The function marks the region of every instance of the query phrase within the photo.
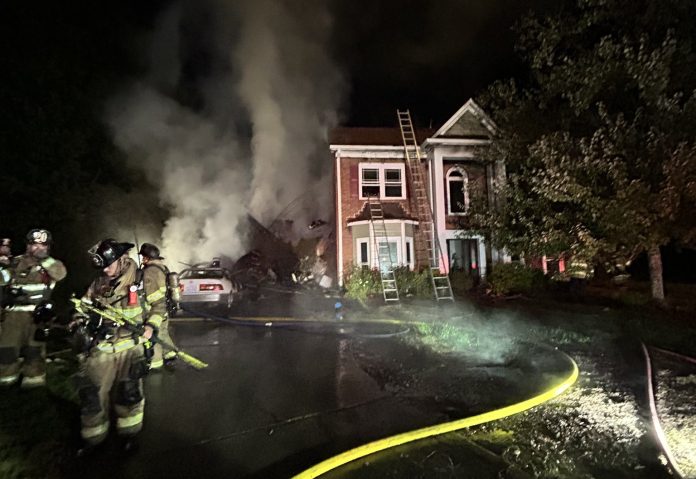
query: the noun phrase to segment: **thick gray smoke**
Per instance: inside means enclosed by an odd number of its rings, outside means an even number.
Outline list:
[[[302,2],[301,8],[289,1],[251,0],[228,2],[210,0],[176,4],[162,15],[150,42],[149,75],[111,102],[107,115],[117,144],[127,155],[131,165],[142,169],[150,181],[160,189],[161,202],[173,212],[164,227],[161,239],[148,237],[142,239],[160,242],[168,258],[188,262],[208,259],[223,254],[235,258],[245,251],[244,237],[247,212],[267,225],[291,204],[302,204],[302,208],[292,208],[296,230],[304,229],[314,218],[327,218],[331,210],[331,163],[326,145],[326,133],[335,123],[342,90],[342,80],[327,51],[331,22],[323,1]],[[152,230],[151,225],[139,225],[140,231]]]

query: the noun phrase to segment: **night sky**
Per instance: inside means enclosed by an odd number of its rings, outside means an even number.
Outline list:
[[[416,122],[423,126],[439,126],[464,103],[497,79],[503,79],[520,74],[521,61],[514,51],[515,36],[513,26],[519,17],[532,10],[539,12],[547,11],[559,2],[500,0],[450,0],[434,2],[388,0],[376,2],[340,2],[336,10],[336,55],[349,74],[351,89],[347,123],[351,125],[374,126],[389,126],[395,123],[395,109],[410,108]]]
[[[424,126],[441,124],[470,97],[474,96],[496,79],[506,78],[518,73],[520,63],[513,50],[514,38],[512,27],[519,16],[533,9],[543,11],[556,3],[548,0],[448,0],[436,2],[381,0],[377,2],[362,0],[340,0],[329,3],[333,23],[331,44],[326,47],[346,81],[348,93],[342,108],[342,123],[346,125],[387,126],[395,124],[395,108],[410,108],[417,123]],[[53,84],[70,95],[107,95],[118,90],[129,77],[136,76],[143,63],[141,53],[149,31],[154,28],[159,14],[172,3],[167,1],[129,2],[4,2],[1,11],[2,48],[6,74],[10,69],[10,82],[4,81],[2,87],[9,96],[30,94],[32,88],[37,90],[35,98],[40,99]],[[210,39],[205,37],[205,16],[198,14],[199,18],[189,17],[188,28],[189,48],[187,52],[186,73],[191,79],[206,73],[209,67]],[[23,79],[20,89],[14,82],[18,77]],[[195,94],[189,93],[190,101],[195,104]]]

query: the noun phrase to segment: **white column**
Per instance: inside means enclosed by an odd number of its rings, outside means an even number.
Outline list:
[[[337,233],[337,282],[341,287],[343,284],[343,242],[342,205],[341,170],[340,169],[340,150],[337,150],[335,154],[336,173],[337,183],[336,191],[337,199],[337,221],[336,225]]]
[[[401,248],[402,256],[401,258],[404,265],[409,266],[406,262],[406,252],[407,248],[405,234],[405,224],[402,220],[400,223],[400,230]]]
[[[479,253],[478,251],[479,261],[479,273],[481,278],[485,277],[487,269],[486,255],[485,252],[485,242],[483,237],[478,237],[478,245]]]

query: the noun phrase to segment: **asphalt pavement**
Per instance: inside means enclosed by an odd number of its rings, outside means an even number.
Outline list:
[[[179,363],[174,372],[164,371],[151,374],[145,381],[146,401],[144,429],[139,438],[137,449],[125,457],[116,440],[111,438],[101,450],[82,460],[68,473],[71,477],[136,478],[222,477],[287,478],[330,456],[371,441],[398,433],[451,420],[448,413],[411,399],[408,395],[386,390],[356,362],[353,352],[355,340],[379,353],[382,347],[409,331],[400,325],[379,326],[335,320],[333,308],[336,299],[322,295],[280,290],[263,295],[256,307],[237,310],[238,323],[210,320],[221,312],[205,311],[207,319],[199,317],[174,319],[171,328],[179,348],[209,363],[208,369],[199,372]]]

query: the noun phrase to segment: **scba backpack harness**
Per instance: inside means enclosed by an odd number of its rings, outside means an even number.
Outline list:
[[[166,266],[155,264],[147,264],[144,268],[140,270],[136,283],[142,297],[144,297],[143,279],[145,270],[151,267],[159,269],[165,276],[166,291],[165,298],[166,309],[169,316],[171,316],[178,310],[180,299],[179,280],[179,276],[177,272],[170,271]]]

